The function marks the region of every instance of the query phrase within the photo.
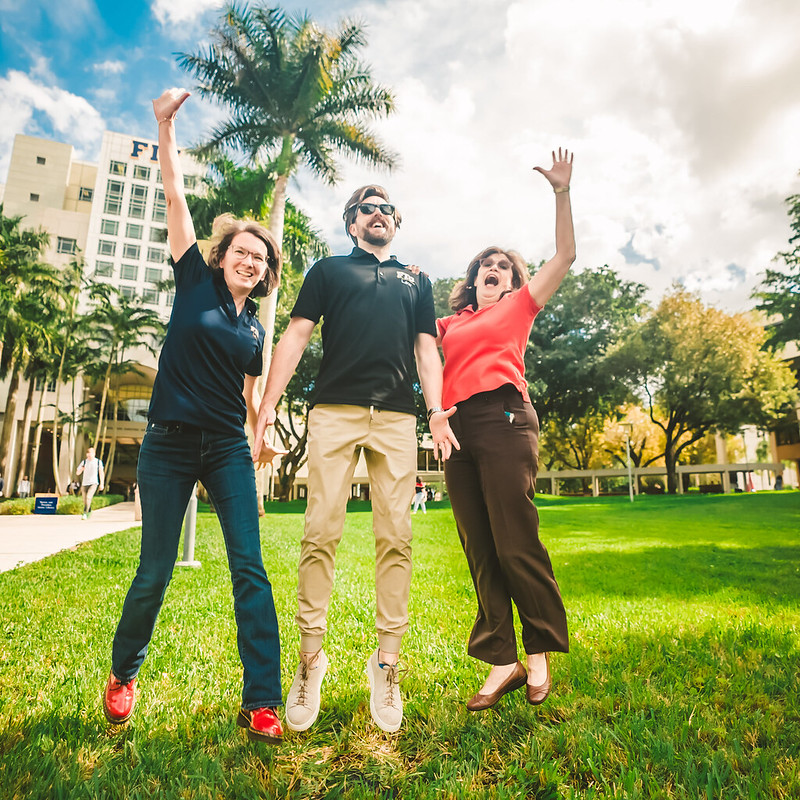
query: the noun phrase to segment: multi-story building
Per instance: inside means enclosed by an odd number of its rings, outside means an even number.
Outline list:
[[[42,228],[50,234],[50,243],[43,260],[61,268],[79,255],[84,258],[84,273],[91,281],[110,283],[129,299],[138,298],[144,307],[154,309],[166,322],[171,309],[172,293],[159,287],[162,280],[167,278],[166,207],[158,162],[158,145],[153,141],[119,133],[105,132],[97,164],[77,160],[71,145],[23,135],[16,135],[6,183],[2,190],[3,213],[7,216],[21,216],[24,228]],[[137,371],[115,379],[113,390],[120,412],[115,434],[120,458],[114,475],[122,485],[134,481],[135,458],[143,432],[157,359],[144,347],[125,355],[138,363]],[[6,465],[6,487],[15,487],[23,440],[23,429],[31,423],[23,403],[18,403],[10,448],[11,458]],[[41,447],[36,476],[31,476],[37,490],[53,487],[51,447]],[[193,190],[198,183],[202,168],[189,155],[181,155],[187,190]],[[43,419],[52,428],[53,398],[45,388]],[[83,401],[98,388],[79,384],[74,389]],[[0,416],[5,412],[8,386],[0,381]],[[71,401],[72,392],[63,392],[62,413]],[[71,473],[73,456],[60,470],[65,476]],[[19,390],[20,397],[26,397],[28,387],[24,381]],[[83,449],[80,440],[75,450]]]

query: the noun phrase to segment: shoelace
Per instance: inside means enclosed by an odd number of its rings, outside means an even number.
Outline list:
[[[301,661],[301,677],[297,701],[297,705],[305,705],[307,691],[308,673],[308,666],[305,661]]]
[[[399,689],[396,688],[402,680],[400,676],[401,668],[396,664],[386,664],[381,666],[382,671],[386,673],[386,680],[384,701],[383,705],[394,708],[398,707],[397,702],[399,699]]]

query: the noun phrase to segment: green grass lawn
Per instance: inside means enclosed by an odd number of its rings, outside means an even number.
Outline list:
[[[542,707],[531,708],[520,691],[505,697],[495,709],[474,716],[463,705],[480,685],[486,667],[466,657],[465,644],[475,612],[473,589],[448,508],[414,516],[414,566],[410,630],[404,643],[406,718],[399,734],[383,735],[370,720],[365,663],[374,645],[374,555],[370,514],[359,504],[347,516],[325,646],[331,662],[318,723],[306,734],[288,734],[281,748],[249,742],[235,723],[241,682],[226,558],[215,516],[199,515],[197,556],[203,568],[176,570],[139,683],[140,697],[132,722],[118,730],[104,722],[100,697],[109,668],[111,639],[138,554],[137,532],[115,534],[0,576],[0,798],[402,798],[800,798],[800,492],[742,495],[584,499],[540,498],[542,536],[548,547],[566,604],[571,630],[571,653],[553,656],[554,692]],[[262,522],[264,560],[274,586],[284,646],[284,693],[296,666],[295,590],[302,515],[292,506],[272,508]]]

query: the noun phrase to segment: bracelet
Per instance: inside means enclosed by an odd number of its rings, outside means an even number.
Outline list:
[[[175,119],[175,116],[170,117],[161,119],[158,120],[158,124],[160,124],[164,122],[173,122]]]
[[[427,410],[427,418],[429,422],[433,414],[442,412],[445,410],[440,406],[435,406]]]
[[[554,188],[554,193],[558,194],[559,193],[569,192],[570,188],[569,186],[565,186],[567,187],[562,187],[555,189]]]

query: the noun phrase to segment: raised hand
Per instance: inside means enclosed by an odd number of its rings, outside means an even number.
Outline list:
[[[557,155],[555,151],[552,152],[553,162],[552,168],[548,170],[537,166],[532,168],[544,176],[555,190],[562,189],[569,187],[570,183],[572,169],[573,155],[566,149],[563,150],[559,147]]]
[[[181,106],[190,95],[184,88],[169,88],[160,97],[152,101],[155,115],[158,122],[170,119],[174,119],[177,112]]]

